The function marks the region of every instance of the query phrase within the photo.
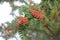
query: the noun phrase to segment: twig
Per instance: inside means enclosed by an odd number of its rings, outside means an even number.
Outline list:
[[[53,36],[52,36],[54,40],[57,40],[57,36],[48,26],[47,28],[52,35],[53,33]]]
[[[27,5],[29,4],[25,1],[22,1]]]

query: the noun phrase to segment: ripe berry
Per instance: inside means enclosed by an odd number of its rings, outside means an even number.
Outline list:
[[[35,11],[34,9],[32,13],[33,17],[38,18],[40,17],[40,12],[35,9]]]
[[[28,18],[26,17],[27,18],[23,18],[22,22],[24,23],[22,24],[27,24],[28,22]]]
[[[43,19],[41,15],[39,18],[39,21],[42,21]]]
[[[17,22],[18,24],[22,24],[22,20],[18,20]]]
[[[41,21],[45,18],[45,14],[41,14],[39,18],[39,21]]]
[[[7,27],[9,28],[5,28],[9,31],[13,30],[12,29],[12,28]]]
[[[47,27],[49,25],[45,22],[44,21],[44,26]]]
[[[20,20],[24,19],[22,18],[24,17],[20,16]]]

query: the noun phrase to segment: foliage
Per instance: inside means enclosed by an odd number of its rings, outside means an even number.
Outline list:
[[[59,14],[60,14],[60,10],[59,10],[60,9],[60,3],[59,3],[59,0],[42,0],[42,2],[40,4],[37,4],[37,5],[35,4],[32,7],[31,5],[23,5],[19,8],[19,14],[21,15],[19,17],[16,17],[16,19],[13,20],[10,24],[9,23],[7,28],[10,28],[7,31],[12,31],[12,32],[10,32],[11,34],[15,34],[16,32],[19,32],[20,33],[20,36],[22,38],[22,40],[60,40],[60,27],[59,26],[60,26],[60,17]],[[24,17],[22,15],[26,15]],[[38,5],[38,6],[37,5]],[[37,8],[36,8],[37,7]],[[12,29],[12,30],[11,30]]]

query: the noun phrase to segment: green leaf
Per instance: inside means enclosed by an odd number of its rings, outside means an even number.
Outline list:
[[[24,12],[28,12],[29,10],[29,6],[27,5],[22,5],[20,9],[19,7],[19,14],[22,14]]]
[[[41,21],[39,25],[40,26],[40,30],[43,30],[44,28],[43,23]]]
[[[24,14],[26,15],[24,16],[29,18],[29,20],[33,18],[32,14],[31,13],[27,13],[28,14]]]
[[[10,28],[15,27],[13,26],[17,23],[14,19],[11,23],[11,24],[8,25],[8,27],[12,27]]]

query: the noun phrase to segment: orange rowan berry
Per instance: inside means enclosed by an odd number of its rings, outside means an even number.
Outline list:
[[[9,31],[13,30],[12,29],[12,28],[7,27],[9,28],[5,28]]]
[[[27,18],[23,18],[22,22],[24,23],[22,24],[27,24],[28,22],[28,18],[26,17]]]
[[[45,22],[44,21],[44,26],[47,27],[49,25]]]

